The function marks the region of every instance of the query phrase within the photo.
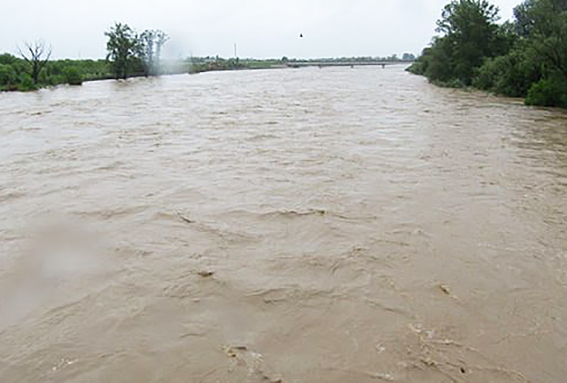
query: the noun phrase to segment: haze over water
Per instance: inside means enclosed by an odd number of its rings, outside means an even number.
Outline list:
[[[562,382],[567,374],[567,115],[561,110],[527,108],[519,101],[474,92],[437,88],[397,66],[375,67],[224,72],[93,83],[23,94],[0,93],[0,382],[141,382]]]

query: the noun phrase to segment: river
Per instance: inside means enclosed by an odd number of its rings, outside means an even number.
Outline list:
[[[567,368],[567,112],[525,107],[521,101],[475,92],[438,88],[396,66],[385,67],[316,68],[223,72],[86,83],[81,87],[62,87],[30,93],[0,93],[0,381],[5,382],[513,382],[564,382]]]

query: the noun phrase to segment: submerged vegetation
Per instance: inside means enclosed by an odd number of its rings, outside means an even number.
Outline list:
[[[437,31],[440,35],[434,38],[431,46],[424,49],[421,55],[408,71],[425,76],[432,82],[439,85],[456,87],[469,86],[503,95],[515,97],[525,97],[526,104],[531,105],[567,107],[567,2],[563,0],[526,0],[515,8],[513,22],[498,23],[498,8],[484,0],[454,0],[443,9],[441,18],[437,23]]]

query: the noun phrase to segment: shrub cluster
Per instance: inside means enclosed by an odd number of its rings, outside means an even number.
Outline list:
[[[430,47],[424,49],[421,56],[407,71],[425,76],[432,82],[448,86],[469,86],[503,95],[514,97],[525,97],[527,105],[567,107],[567,46],[564,39],[567,34],[567,2],[560,0],[526,0],[514,9],[515,21],[498,25],[498,9],[485,0],[454,0],[444,8],[441,19],[437,23],[440,36],[435,37]]]

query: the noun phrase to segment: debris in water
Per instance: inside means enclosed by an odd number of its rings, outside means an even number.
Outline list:
[[[180,218],[187,223],[191,224],[195,222],[186,217],[180,212],[179,212],[177,213]]]
[[[442,284],[440,285],[439,286],[439,287],[444,294],[445,292],[445,294],[450,296],[452,295],[450,289],[447,285]]]
[[[56,372],[66,366],[69,366],[74,364],[78,362],[80,360],[76,359],[72,360],[65,358],[63,358],[58,364],[52,367],[52,372]]]
[[[275,212],[279,214],[286,216],[302,216],[317,215],[322,216],[328,214],[327,210],[321,209],[311,208],[304,211],[292,210],[286,210]]]
[[[407,326],[409,327],[411,331],[420,336],[425,335],[427,339],[433,339],[433,338],[435,334],[435,330],[433,329],[429,330],[423,329],[421,324],[414,326],[411,323]]]
[[[435,361],[428,357],[426,358],[422,358],[421,361],[424,364],[429,367],[434,367],[438,364]]]
[[[270,383],[283,383],[283,377],[277,373],[264,362],[262,354],[257,353],[251,350],[246,346],[239,345],[241,346],[227,346],[222,349],[226,354],[229,357],[236,360],[240,366],[244,366],[247,370],[249,376],[256,375],[263,381]]]
[[[197,274],[202,277],[205,278],[210,277],[214,275],[214,272],[210,271],[199,271]]]
[[[372,374],[367,374],[376,379],[389,382],[394,382],[395,380],[392,374],[388,373],[376,373]]]
[[[229,346],[228,346],[224,348],[224,352],[231,358],[235,358],[237,355],[237,354],[233,348]]]
[[[244,352],[248,351],[248,347],[246,346],[240,345],[238,346],[227,346],[225,347],[225,351],[231,351],[235,353],[238,351]]]

